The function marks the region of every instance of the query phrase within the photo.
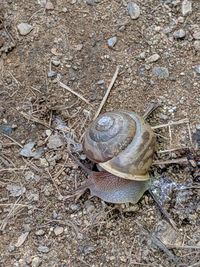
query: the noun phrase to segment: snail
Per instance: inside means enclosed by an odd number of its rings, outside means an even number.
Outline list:
[[[155,147],[155,136],[152,129],[144,120],[144,119],[133,112],[127,111],[112,111],[101,115],[95,120],[93,122],[86,131],[83,140],[83,150],[87,157],[89,159],[97,164],[103,170],[99,172],[96,172],[86,169],[81,163],[76,161],[88,174],[88,179],[79,191],[81,195],[87,189],[89,189],[92,196],[96,196],[107,202],[114,203],[125,203],[129,202],[133,203],[137,203],[144,193],[146,191],[150,188],[151,182],[148,171],[152,163]]]

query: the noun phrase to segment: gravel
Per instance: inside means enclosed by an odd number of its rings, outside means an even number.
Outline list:
[[[178,30],[173,33],[173,37],[176,39],[182,39],[186,36],[186,32],[182,29],[180,29]]]
[[[158,61],[158,59],[161,57],[157,54],[154,54],[146,59],[146,63],[152,63]]]
[[[33,26],[27,23],[21,23],[17,25],[18,30],[21,35],[24,36],[28,34],[33,30]]]
[[[184,16],[185,16],[189,15],[192,11],[192,2],[188,0],[183,0],[181,9],[183,17]]]
[[[42,253],[47,253],[51,250],[46,246],[41,245],[39,246],[38,246],[37,250]]]
[[[116,45],[117,41],[117,37],[115,36],[113,37],[108,39],[107,43],[110,48],[112,48]]]
[[[168,78],[169,76],[169,72],[167,68],[165,67],[154,67],[152,71],[153,76],[155,76],[162,79],[163,78]]]
[[[140,8],[137,4],[133,2],[129,2],[127,6],[128,12],[131,18],[131,19],[135,20],[135,19],[139,18],[140,14]]]

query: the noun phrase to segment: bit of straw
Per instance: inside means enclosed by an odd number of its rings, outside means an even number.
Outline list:
[[[112,79],[109,85],[105,95],[95,115],[93,120],[95,120],[99,115],[107,99],[114,84],[118,75],[120,67],[118,65],[116,69],[116,70]]]
[[[89,105],[92,106],[92,105],[88,100],[78,93],[73,90],[68,86],[63,83],[57,79],[59,86],[73,94],[82,100]]]

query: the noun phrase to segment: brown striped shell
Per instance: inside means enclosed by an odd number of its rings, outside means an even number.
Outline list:
[[[149,179],[148,171],[152,163],[155,145],[155,136],[150,126],[143,121],[145,120],[133,112],[125,111],[115,111],[111,112],[108,112],[101,115],[92,123],[85,133],[83,143],[83,148],[84,152],[89,159],[97,163],[105,170],[121,178],[139,181],[144,181]]]

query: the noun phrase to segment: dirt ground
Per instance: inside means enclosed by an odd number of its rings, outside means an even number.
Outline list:
[[[183,14],[183,0],[135,0],[141,9],[138,19],[131,19],[126,0],[52,0],[48,2],[44,0],[0,0],[0,193],[0,266],[64,267],[73,266],[191,266],[200,266],[200,154],[198,144],[200,137],[200,0],[193,0],[191,10]],[[67,150],[70,145],[84,164],[89,164],[82,151],[81,141],[86,128],[94,117],[118,65],[120,70],[110,94],[101,112],[117,109],[126,109],[142,115],[150,103],[160,103],[161,107],[156,110],[148,121],[152,126],[166,124],[182,120],[183,123],[170,126],[157,129],[157,152],[155,156],[157,163],[152,166],[151,175],[157,178],[157,186],[163,206],[173,219],[178,229],[174,230],[165,220],[147,192],[137,204],[126,206],[105,203],[96,197],[90,198],[88,192],[75,203],[74,198],[67,198],[87,178],[79,167],[68,157]],[[20,32],[20,23],[30,24],[29,29],[23,36]],[[67,90],[63,83],[84,97],[88,103]],[[107,40],[116,36],[116,43],[110,48]],[[174,164],[158,163],[167,160],[173,160]]]

